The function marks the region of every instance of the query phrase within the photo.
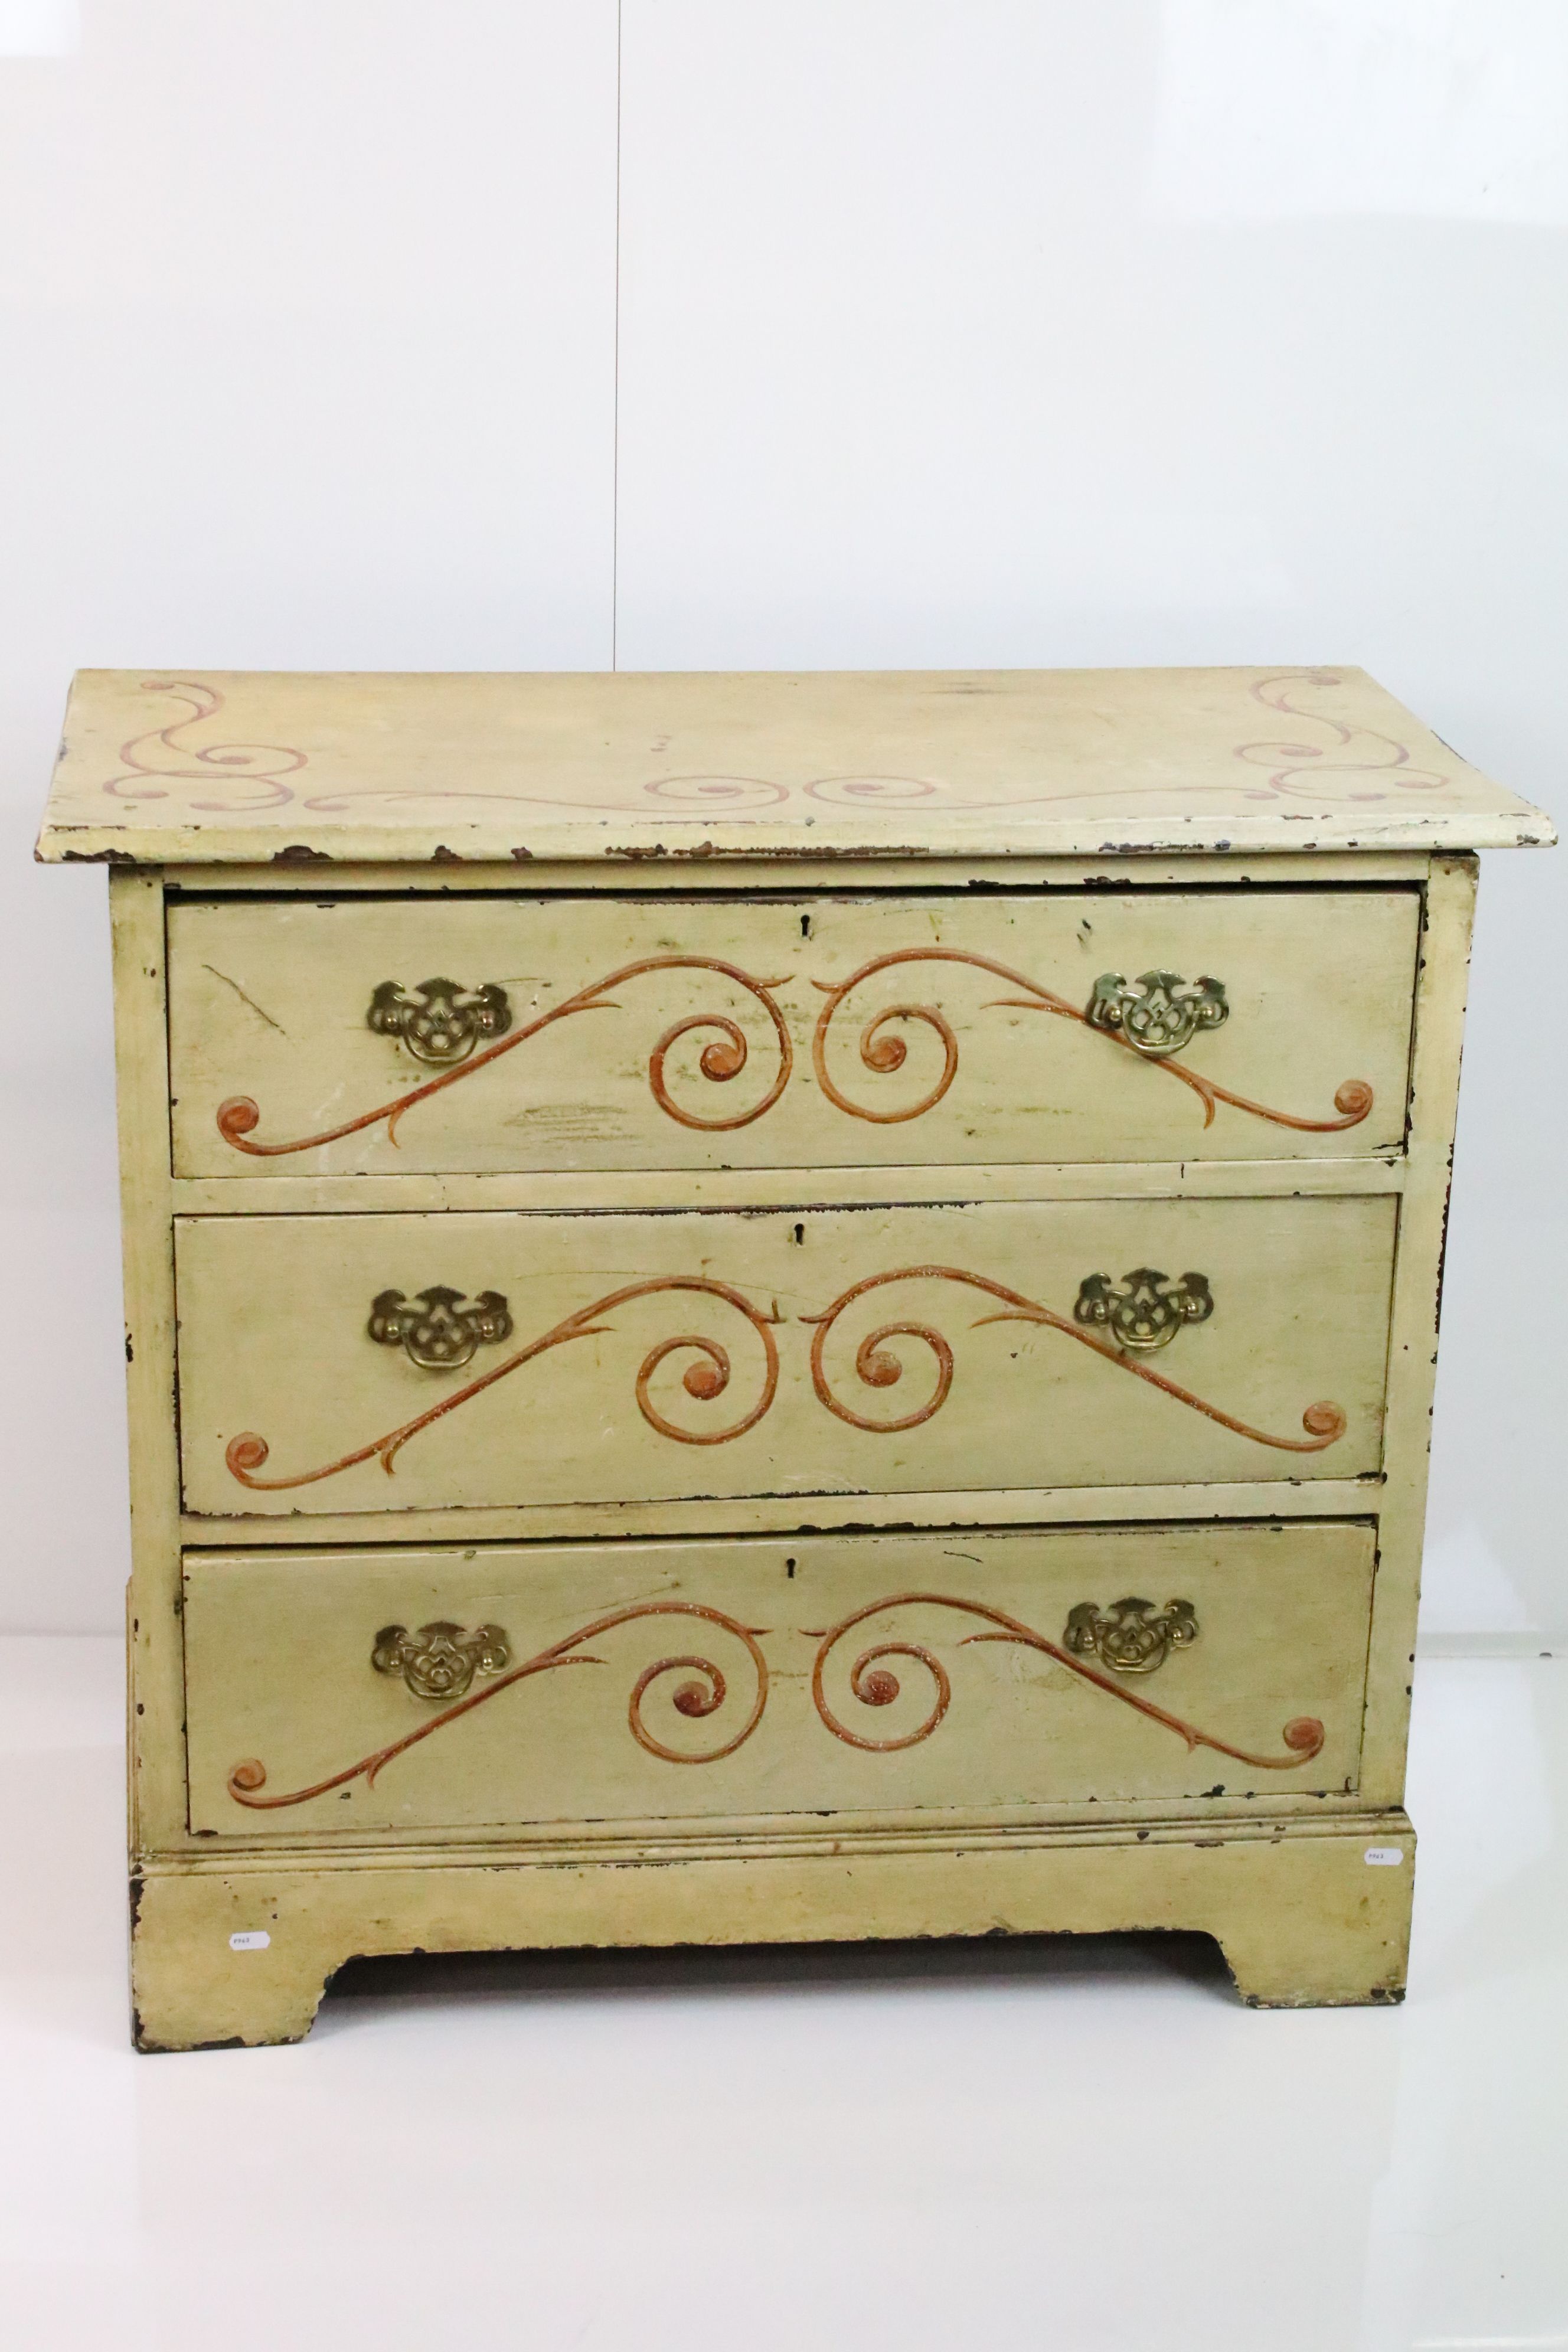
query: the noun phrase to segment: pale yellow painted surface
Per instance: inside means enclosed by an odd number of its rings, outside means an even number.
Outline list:
[[[1285,1486],[1268,1479],[1219,1483],[924,1490],[810,1497],[809,1523],[819,1531],[933,1528],[963,1530],[991,1528],[1153,1523],[1174,1517],[1211,1521],[1265,1518],[1275,1513],[1320,1518],[1378,1514],[1385,1493],[1380,1475],[1354,1478],[1317,1477]],[[739,1523],[758,1533],[790,1534],[806,1516],[798,1495],[748,1496],[742,1506],[726,1497],[463,1509],[457,1520],[449,1508],[401,1511],[388,1531],[400,1542],[442,1545],[459,1534],[466,1543],[619,1539],[661,1534],[690,1538],[731,1532]],[[277,1545],[280,1531],[274,1518],[192,1513],[178,1521],[178,1540],[202,1549],[237,1548],[258,1551]],[[314,1548],[359,1544],[368,1533],[363,1514],[324,1512],[285,1538],[307,1538]]]
[[[676,1864],[663,1854],[612,1866],[463,1862],[451,1853],[378,1862],[345,1853],[328,1868],[276,1858],[153,1869],[139,1885],[132,1974],[136,2043],[144,2050],[295,2041],[310,2031],[329,1974],[354,1955],[636,1944],[664,1946],[1142,1929],[1195,1929],[1216,1937],[1245,2000],[1262,2007],[1397,2001],[1404,1990],[1416,1840],[1401,1811],[1327,1823],[1315,1805],[1299,1821],[1219,1837],[1186,1823],[1142,1832],[1053,1832],[984,1843],[929,1840],[923,1849],[748,1850]],[[1367,1845],[1398,1845],[1398,1867],[1367,1868]],[[268,1933],[267,1948],[234,1949],[233,1937]]]
[[[1408,888],[1110,892],[620,898],[581,898],[180,903],[168,914],[174,1167],[177,1176],[295,1179],[336,1173],[733,1169],[1352,1157],[1403,1145],[1420,894]],[[334,1142],[255,1157],[219,1131],[219,1106],[243,1096],[258,1106],[251,1145],[296,1145],[402,1098],[443,1073],[366,1024],[373,992],[389,979],[410,990],[433,976],[505,988],[515,1034],[637,964],[645,968],[410,1108],[392,1139],[385,1118]],[[1220,979],[1231,1011],[1161,1067],[1028,995],[1009,972],[1081,1012],[1103,971]],[[1310,1132],[1222,1102],[1205,1128],[1204,1101],[1173,1071],[1191,1070],[1286,1118],[1336,1122],[1335,1093],[1349,1080],[1373,1088],[1370,1115],[1341,1131]],[[833,1010],[820,1045],[829,1094],[813,1066],[828,989],[883,957],[910,958],[872,972]],[[728,1078],[704,1076],[703,1055],[731,1047],[721,1020],[744,1038],[744,1066]],[[782,1046],[765,1002],[716,962],[765,983],[789,1034]],[[931,1108],[908,1117],[943,1085],[948,1048],[925,1008],[949,1026],[957,1069]],[[670,1030],[692,1023],[664,1052],[659,1099],[649,1062]],[[901,1066],[879,1071],[862,1057],[889,1045]]]
[[[1409,1171],[1402,1150],[1369,1158],[1272,1161],[1221,1160],[1047,1163],[1009,1162],[882,1167],[685,1171],[678,1178],[683,1206],[716,1211],[794,1206],[806,1183],[820,1205],[929,1202],[940,1205],[957,1197],[1008,1200],[1152,1200],[1278,1196],[1285,1171],[1292,1192],[1307,1198],[1403,1192]],[[669,1171],[575,1170],[529,1173],[361,1175],[347,1187],[341,1177],[298,1177],[281,1182],[267,1175],[174,1179],[168,1188],[174,1213],[186,1216],[336,1213],[348,1203],[354,1213],[485,1210],[626,1211],[668,1207],[673,1180]]]
[[[362,861],[869,854],[1112,854],[1131,847],[1310,851],[1487,846],[1553,838],[1547,819],[1471,769],[1361,670],[1338,667],[1315,668],[970,672],[412,676],[83,671],[73,688],[39,854],[46,857],[129,856],[151,863],[242,863],[303,856]]]
[[[1373,1560],[1372,1528],[1331,1523],[1240,1529],[1150,1528],[973,1536],[866,1537],[499,1550],[185,1556],[186,1675],[192,1828],[245,1837],[572,1822],[706,1822],[723,1817],[978,1809],[1008,1816],[1092,1799],[1143,1801],[1355,1789]],[[234,1766],[259,1758],[268,1795],[309,1788],[388,1746],[443,1710],[370,1664],[377,1631],[392,1622],[501,1626],[516,1666],[622,1609],[668,1606],[593,1634],[567,1654],[582,1660],[512,1683],[386,1765],[372,1790],[362,1777],[292,1808],[250,1811],[227,1792]],[[1219,1740],[1287,1764],[1277,1771],[1197,1747],[1037,1650],[968,1637],[998,1630],[973,1603],[1000,1611],[1060,1645],[1069,1609],[1129,1594],[1192,1602],[1200,1633],[1152,1672],[1110,1678]],[[877,1662],[900,1685],[889,1704],[858,1701],[849,1678],[857,1659],[889,1643],[923,1645],[951,1679],[951,1705],[923,1739],[939,1694],[935,1668],[897,1653]],[[834,1644],[822,1674],[825,1707],[859,1738],[917,1742],[889,1753],[860,1752],[834,1735],[812,1700],[811,1667],[824,1634],[860,1611],[874,1611]],[[672,1704],[681,1691],[712,1689],[693,1660],[709,1659],[725,1679],[721,1705],[689,1719]],[[632,1735],[627,1703],[648,1668],[673,1657],[638,1703],[647,1735],[689,1762],[653,1754]],[[1292,1764],[1282,1727],[1316,1717],[1327,1734],[1316,1759]],[[758,1630],[765,1683],[734,1624]],[[732,1754],[714,1755],[742,1734],[760,1696],[761,1719]]]
[[[1415,1643],[1441,1307],[1441,1270],[1447,1229],[1452,1157],[1478,870],[1475,858],[1434,859],[1426,896],[1426,919],[1418,979],[1407,1187],[1401,1207],[1395,1286],[1392,1307],[1385,1432],[1385,1474],[1379,1512],[1380,1559],[1370,1651],[1363,1782],[1370,1802],[1402,1803]]]
[[[895,854],[836,853],[829,866],[810,852],[804,839],[799,850],[768,855],[764,874],[738,857],[689,856],[656,877],[678,896],[731,896],[739,888],[787,894],[829,887],[836,893],[940,888],[954,891],[1194,888],[1304,885],[1424,884],[1431,852],[1413,848],[1312,852],[1310,868],[1287,847],[1247,851],[1125,850],[1088,856],[944,852],[937,863],[912,847]],[[649,889],[647,872],[628,873],[626,862],[542,858],[528,861],[521,875],[517,860],[434,866],[412,876],[405,862],[336,862],[326,878],[312,859],[168,866],[165,872],[170,903],[260,895],[283,898],[396,894],[454,898],[491,893],[537,895],[563,889],[587,896]]]
[[[184,1830],[183,1668],[176,1587],[179,1471],[174,1391],[175,1307],[169,1173],[163,898],[161,877],[121,873],[110,878],[120,1155],[132,1568],[127,1597],[129,1822],[132,1855],[159,1849]]]
[[[112,876],[133,1512],[131,1629],[134,1974],[142,2047],[302,2033],[329,1972],[357,1951],[1173,1927],[1215,1933],[1249,2000],[1288,2002],[1388,2000],[1402,1987],[1415,1843],[1400,1804],[1474,859],[1429,850],[1551,836],[1545,822],[1473,776],[1358,675],[1226,672],[1024,679],[593,680],[222,679],[222,705],[104,675],[82,681],[43,854],[153,860]],[[208,961],[273,1015],[316,985],[305,938],[324,877],[366,922],[512,924],[526,897],[582,886],[563,954],[616,933],[628,886],[647,898],[637,922],[679,926],[692,899],[753,970],[736,895],[873,902],[796,947],[784,912],[753,898],[744,919],[780,927],[795,1075],[777,1108],[729,1145],[681,1128],[685,1161],[650,1149],[646,1060],[664,1024],[713,1007],[623,995],[447,1091],[443,1115],[490,1099],[524,1117],[492,1163],[493,1113],[436,1134],[411,1113],[399,1152],[245,1163],[238,1180],[199,1155],[231,1052],[267,1122],[333,1073],[251,1013]],[[1077,919],[1097,902],[1129,943],[1082,968],[1217,970],[1237,1010],[1188,1059],[1237,1089],[1300,1114],[1283,1082],[1373,1083],[1375,1117],[1345,1137],[1298,1138],[1222,1108],[1207,1133],[1177,1081],[1106,1058],[1154,1109],[1070,1080],[1078,1024],[929,988],[960,1041],[946,1129],[862,1123],[876,1152],[845,1160],[804,1062],[814,950],[861,961],[917,907],[991,940],[1039,921],[1078,971]],[[548,1632],[661,1547],[682,1578],[720,1561],[735,1610],[764,1556],[788,1605],[747,1615],[773,1670],[767,1712],[747,1745],[715,1765],[668,1765],[637,1748],[626,1713],[652,1618],[608,1628],[588,1664],[531,1676],[390,1765],[378,1786],[199,1836],[187,1826],[186,1664],[199,1802],[222,1809],[229,1721],[278,1777],[415,1701],[367,1674],[364,1622],[469,1602]],[[877,1758],[841,1747],[815,1717],[801,1672],[807,1577],[844,1594],[880,1565],[855,1525],[971,1579],[1007,1543],[1019,1601],[1194,1598],[1205,1631],[1142,1688],[1210,1733],[1321,1711],[1331,1738],[1321,1765],[1268,1774],[1183,1745],[1035,1652],[965,1643],[941,1611],[886,1630],[924,1641],[953,1675],[949,1717],[923,1745]],[[1084,1273],[1205,1272],[1218,1306],[1152,1367],[1266,1432],[1298,1435],[1305,1405],[1336,1400],[1347,1433],[1318,1454],[1287,1454],[1226,1431],[1048,1328],[981,1319],[998,1300],[929,1275],[858,1298],[826,1351],[833,1395],[873,1419],[920,1412],[932,1395],[933,1343],[878,1327],[919,1322],[953,1349],[952,1391],[938,1412],[902,1434],[848,1428],[812,1391],[808,1316],[864,1274],[931,1262],[972,1269],[1068,1314]],[[223,1462],[229,1437],[259,1429],[289,1477],[374,1440],[613,1289],[661,1281],[411,1438],[390,1480],[374,1461],[308,1486],[247,1494]],[[505,1289],[517,1330],[460,1374],[430,1377],[363,1335],[378,1288]],[[637,1367],[672,1339],[727,1348],[729,1384],[705,1398],[679,1377],[718,1359],[679,1347],[647,1374],[649,1407],[696,1434],[758,1402],[764,1342],[735,1303],[668,1285],[721,1281],[778,1317],[778,1395],[751,1433],[709,1447],[658,1434],[637,1407]],[[224,893],[250,961],[182,955],[171,1081],[163,946]],[[734,1101],[764,1068],[753,1015],[731,1010],[751,1044],[748,1069],[725,1085],[670,1051],[670,1086]],[[617,1139],[564,1135],[605,1080],[628,1122]],[[1069,1595],[1062,1547],[1089,1543],[1130,1567]],[[647,1688],[648,1720],[693,1738],[721,1720],[679,1716],[666,1676]],[[913,1083],[931,1036],[910,1025],[901,1070],[849,1070],[875,1091]],[[1378,1125],[1404,1082],[1412,964],[1415,981],[1407,1139]],[[1191,1559],[1190,1593],[1132,1569],[1170,1546]],[[830,1811],[774,1792],[811,1753]],[[1354,1024],[1396,1071],[1338,1066]],[[1299,1540],[1342,1546],[1323,1571],[1276,1566]],[[199,1515],[183,1517],[174,1404],[179,1341],[185,1472]],[[1189,955],[1187,926],[1213,903],[1223,949]],[[442,1821],[397,1810],[457,1793],[476,1810]],[[1399,927],[1403,884],[1425,901],[1415,956]],[[321,1016],[359,1054],[363,1003]],[[904,1689],[874,1726],[913,1706],[919,1662],[897,1661]],[[181,1544],[197,1550],[187,1661]],[[170,1098],[194,1169],[170,1172]],[[483,1819],[503,1781],[531,1813]],[[858,1343],[900,1378],[858,1381]],[[1268,1084],[1209,1060],[1256,1053]],[[236,1954],[229,1935],[261,1927],[271,1946]],[[689,804],[669,788],[709,763]]]
[[[1357,1475],[1378,1466],[1395,1204],[1390,1198],[1246,1201],[1002,1203],[725,1215],[338,1217],[179,1220],[177,1231],[181,1423],[186,1506],[195,1511],[335,1512],[644,1497]],[[1307,1409],[1327,1400],[1344,1412],[1345,1433],[1321,1452],[1282,1451],[1226,1429],[1055,1328],[1005,1319],[1010,1301],[956,1276],[976,1276],[1070,1318],[1082,1279],[1145,1267],[1208,1276],[1215,1310],[1149,1360],[1159,1374],[1268,1435],[1300,1442]],[[414,1295],[434,1286],[507,1298],[515,1329],[459,1371],[428,1372],[365,1332],[372,1301],[388,1287]],[[269,1455],[251,1475],[292,1479],[372,1445],[574,1317],[592,1328],[513,1370],[407,1440],[388,1476],[377,1458],[280,1492],[249,1492],[227,1466],[226,1448],[246,1434],[265,1439]],[[881,1425],[924,1413],[938,1393],[940,1345],[952,1351],[951,1392],[930,1416],[904,1431],[853,1426],[818,1398],[810,1366],[813,1323],[858,1283],[897,1275],[850,1301],[822,1346],[822,1381],[847,1411]],[[736,1302],[680,1282],[720,1282],[764,1318],[779,1359],[774,1401],[742,1434],[767,1391],[766,1337]],[[879,1383],[857,1374],[858,1351],[879,1331],[906,1324],[936,1336],[891,1336],[874,1349]],[[706,1398],[686,1388],[713,1365],[698,1341],[725,1351],[728,1383]],[[662,1351],[645,1394],[672,1436],[638,1407],[638,1369]],[[648,1292],[593,1314],[597,1302],[646,1283]]]

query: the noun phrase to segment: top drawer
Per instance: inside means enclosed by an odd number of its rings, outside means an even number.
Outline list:
[[[175,903],[168,914],[174,1170],[186,1176],[691,1169],[1361,1156],[1403,1143],[1420,894],[1409,887],[769,897],[506,897]]]

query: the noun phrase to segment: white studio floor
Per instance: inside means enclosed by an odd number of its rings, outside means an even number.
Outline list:
[[[125,2041],[119,1645],[105,1640],[0,1642],[0,1747],[5,1868],[0,1885],[0,2336],[9,2352],[405,2352],[465,2343],[551,2352],[757,2352],[842,2345],[861,2352],[1458,2352],[1568,2346],[1568,1658],[1424,1660],[1418,1679],[1410,1805],[1423,1841],[1410,1999],[1402,2010],[1259,2014],[1242,2010],[1205,1941],[1152,1938],[753,1953],[378,1962],[331,1995],[310,2041],[293,2048],[138,2059]]]

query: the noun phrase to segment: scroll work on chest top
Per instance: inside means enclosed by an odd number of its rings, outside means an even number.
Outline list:
[[[175,904],[168,919],[174,1172],[197,1176],[1155,1160],[1358,1156],[1402,1145],[1420,897],[1412,887],[1310,890],[1079,891],[643,899],[559,897]]]

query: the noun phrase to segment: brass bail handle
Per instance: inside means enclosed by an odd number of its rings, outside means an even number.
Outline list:
[[[426,1289],[409,1299],[400,1290],[385,1289],[374,1299],[367,1326],[368,1337],[380,1344],[402,1348],[411,1361],[424,1370],[443,1371],[466,1366],[481,1344],[492,1344],[508,1339],[513,1328],[506,1297],[489,1289],[469,1301],[458,1290],[438,1286]]]
[[[1184,1273],[1175,1284],[1157,1269],[1135,1268],[1118,1286],[1106,1274],[1093,1274],[1083,1280],[1073,1309],[1075,1321],[1082,1327],[1103,1328],[1121,1349],[1145,1354],[1165,1347],[1184,1325],[1205,1322],[1214,1314],[1215,1303],[1207,1276],[1196,1272]]]
[[[1190,1601],[1172,1599],[1159,1613],[1150,1601],[1128,1595],[1103,1611],[1093,1601],[1079,1603],[1070,1611],[1063,1635],[1064,1646],[1076,1655],[1096,1654],[1103,1664],[1118,1674],[1151,1673],[1160,1668],[1173,1649],[1188,1646],[1198,1638],[1200,1629]]]
[[[457,1700],[468,1691],[476,1675],[493,1675],[503,1671],[510,1660],[510,1640],[503,1629],[489,1623],[468,1631],[449,1621],[437,1621],[421,1626],[416,1634],[400,1623],[384,1627],[375,1634],[370,1664],[378,1674],[401,1676],[414,1696],[433,1701]]]
[[[468,989],[447,978],[436,977],[407,990],[397,981],[384,981],[374,989],[366,1014],[367,1025],[375,1033],[398,1038],[418,1061],[433,1066],[450,1066],[466,1059],[482,1040],[504,1035],[512,1026],[512,1013],[504,989],[489,982]]]
[[[1089,1025],[1118,1034],[1141,1053],[1152,1058],[1162,1058],[1181,1051],[1199,1031],[1216,1029],[1228,1019],[1229,1008],[1223,982],[1206,974],[1189,983],[1173,971],[1153,970],[1142,973],[1131,986],[1121,973],[1109,972],[1097,978],[1086,1015]]]

